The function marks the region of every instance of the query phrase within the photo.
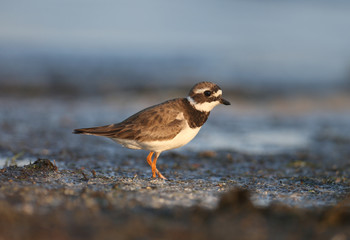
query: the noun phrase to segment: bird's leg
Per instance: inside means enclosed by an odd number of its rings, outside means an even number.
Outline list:
[[[154,153],[155,152],[150,152],[148,156],[147,157],[147,162],[152,168],[152,156]]]
[[[152,169],[152,177],[155,178],[157,174],[160,178],[165,179],[166,179],[158,170],[155,164],[154,163],[154,167],[153,165],[152,158],[154,152],[150,152],[147,157],[147,161],[148,165],[150,165]],[[159,155],[159,153],[157,153],[155,159],[155,163],[157,162],[157,159]]]
[[[156,169],[156,168],[153,167],[152,158],[152,154],[153,156],[154,152],[150,152],[148,156],[147,155],[147,160],[148,164],[152,167],[152,177],[155,178],[156,176],[156,171],[155,173]]]
[[[158,158],[160,154],[161,153],[156,153],[156,154],[153,160],[152,166],[152,170],[153,176],[154,179],[156,175],[154,174],[157,174],[159,178],[166,179],[158,170],[156,167],[156,163]],[[153,170],[154,168],[155,170],[154,172]]]
[[[156,155],[152,163],[152,157],[154,153],[155,152],[150,152],[148,156],[147,155],[147,160],[148,164],[152,167],[152,177],[155,178],[157,174],[159,178],[166,179],[159,171],[156,167],[156,162],[158,157],[160,153],[156,153]]]
[[[153,166],[152,157],[154,153],[155,152],[150,152],[148,156],[147,157],[147,161],[150,166],[151,166],[152,170],[152,177],[154,178],[156,177],[156,173],[157,169],[156,168],[154,164]]]

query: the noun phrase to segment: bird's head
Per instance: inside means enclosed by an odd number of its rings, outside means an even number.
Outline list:
[[[226,100],[222,97],[222,92],[221,88],[217,85],[213,83],[209,82],[200,82],[193,86],[189,93],[188,97],[187,98],[191,105],[197,110],[204,112],[209,112],[216,106],[220,104],[229,105],[230,105],[230,102]]]

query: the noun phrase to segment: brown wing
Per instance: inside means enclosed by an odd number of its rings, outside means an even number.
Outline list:
[[[140,141],[151,140],[163,140],[175,137],[185,125],[185,121],[182,114],[181,109],[182,99],[174,99],[145,109],[133,115],[122,122],[105,126],[79,129],[74,130],[74,133],[102,136],[113,138],[132,139]]]

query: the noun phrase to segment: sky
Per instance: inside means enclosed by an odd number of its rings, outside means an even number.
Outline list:
[[[108,0],[95,1],[91,0],[49,0],[15,1],[0,1],[0,46],[9,54],[26,50],[56,52],[65,52],[81,54],[151,56],[194,56],[212,61],[211,66],[217,71],[230,72],[233,76],[236,70],[249,78],[259,77],[267,79],[277,79],[284,74],[301,81],[315,79],[327,81],[343,79],[348,76],[350,65],[350,2],[338,0],[331,1],[321,0],[298,1],[254,0],[185,1],[143,0],[132,1]]]

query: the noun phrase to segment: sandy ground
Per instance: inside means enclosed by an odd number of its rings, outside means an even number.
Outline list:
[[[227,131],[238,132],[247,127],[253,133],[264,124],[273,129],[286,128],[293,130],[307,129],[309,138],[307,145],[289,148],[282,151],[262,152],[250,152],[233,149],[219,149],[210,145],[203,148],[191,147],[163,153],[159,159],[158,168],[169,180],[150,179],[151,171],[145,160],[147,153],[119,148],[114,143],[96,137],[71,135],[72,128],[96,125],[102,119],[108,123],[121,120],[144,103],[137,102],[129,109],[122,103],[113,106],[110,99],[99,100],[45,99],[24,99],[2,98],[0,104],[0,160],[3,167],[0,171],[0,239],[224,239],[278,239],[350,239],[350,134],[349,113],[340,107],[335,111],[308,113],[312,99],[306,107],[295,102],[279,101],[269,105],[268,118],[261,122],[256,116],[264,111],[254,111],[248,107],[250,103],[237,105],[233,113],[218,110],[215,114],[223,116],[210,119],[208,129],[212,130],[217,124]],[[285,110],[284,105],[294,106],[294,112]],[[208,135],[209,131],[198,137],[199,142]],[[246,117],[230,117],[240,113]],[[246,119],[254,119],[247,126]],[[227,118],[231,119],[230,123],[225,123]],[[220,132],[216,136],[226,135]]]

